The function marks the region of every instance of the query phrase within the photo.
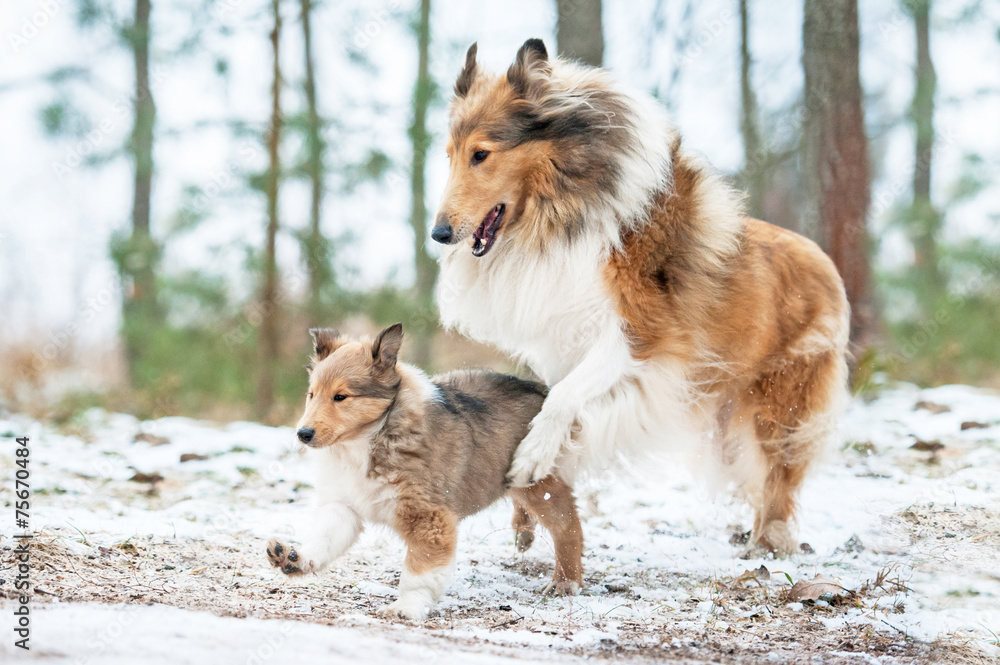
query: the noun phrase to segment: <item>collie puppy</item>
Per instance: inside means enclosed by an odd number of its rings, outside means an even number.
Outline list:
[[[488,371],[462,371],[429,378],[417,368],[396,362],[403,335],[400,323],[381,332],[374,340],[351,340],[330,329],[313,329],[314,349],[305,411],[297,426],[297,438],[305,445],[318,472],[318,503],[313,536],[301,548],[271,538],[266,548],[269,561],[287,574],[319,572],[352,546],[367,521],[392,527],[406,543],[406,553],[398,599],[380,612],[416,621],[426,617],[448,585],[454,563],[458,521],[486,508],[507,494],[515,501],[515,540],[520,552],[530,547],[537,519],[552,535],[556,558],[555,573],[545,591],[577,593],[582,582],[582,532],[571,488],[557,476],[551,474],[530,488],[507,489],[505,480],[515,448],[525,436],[547,393],[543,385]]]
[[[750,547],[781,554],[799,550],[792,526],[797,490],[832,430],[846,394],[849,307],[834,263],[809,239],[743,215],[741,197],[685,147],[663,111],[650,97],[626,92],[605,71],[549,57],[541,40],[525,42],[508,71],[499,76],[480,69],[473,44],[454,87],[447,151],[451,169],[431,236],[444,246],[437,295],[442,322],[472,338],[491,343],[530,366],[551,388],[516,455],[508,479],[523,488],[555,471],[569,483],[578,469],[603,469],[620,457],[632,458],[672,447],[750,501],[756,511]]]

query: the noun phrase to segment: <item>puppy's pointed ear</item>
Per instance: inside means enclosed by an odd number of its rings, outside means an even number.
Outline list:
[[[310,367],[328,356],[345,343],[343,338],[337,330],[332,328],[316,328],[309,331],[313,340],[314,350],[314,355]]]
[[[550,72],[551,68],[546,47],[541,39],[533,38],[527,40],[520,48],[517,53],[514,62],[509,68],[506,75],[508,83],[519,96],[526,96],[531,88],[532,81],[537,79],[537,74]]]
[[[473,43],[468,49],[464,67],[457,79],[454,86],[454,92],[457,97],[464,98],[468,93],[475,79],[477,71],[477,64],[476,60],[478,47],[477,43]]]
[[[382,331],[377,337],[372,348],[372,357],[374,362],[384,368],[390,369],[395,366],[403,338],[403,329],[401,323],[397,323]]]

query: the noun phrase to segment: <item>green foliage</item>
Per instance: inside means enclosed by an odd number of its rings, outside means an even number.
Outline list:
[[[952,185],[949,199],[954,203],[974,198],[993,182],[993,174],[987,162],[978,153],[970,153],[963,156],[963,161],[958,180]]]
[[[133,394],[130,402],[122,407],[145,417],[155,417],[172,414],[208,415],[222,412],[228,417],[256,418],[247,406],[253,403],[258,360],[257,335],[261,318],[256,315],[252,304],[235,302],[222,279],[192,272],[159,279],[158,293],[161,306],[170,314],[162,322],[138,315],[126,317],[123,327],[125,336],[140,340],[142,353],[134,359],[132,368]],[[305,375],[302,369],[307,360],[308,343],[303,331],[303,339],[284,353],[279,364],[276,385],[279,418],[291,416],[290,407],[297,404],[304,387]],[[287,321],[288,311],[280,313]]]
[[[948,278],[944,284],[928,284],[911,269],[895,275],[884,275],[881,280],[884,302],[910,301],[915,304],[889,320],[887,330],[892,351],[886,355],[884,367],[893,377],[926,385],[956,382],[987,384],[998,382],[1000,362],[1000,346],[996,340],[996,331],[1000,329],[1000,248],[971,243],[963,246],[941,246],[940,270]]]
[[[91,27],[109,19],[108,10],[97,0],[78,0],[76,7],[76,21],[79,26],[86,28]]]

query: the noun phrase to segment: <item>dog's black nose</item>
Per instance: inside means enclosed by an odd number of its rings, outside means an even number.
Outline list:
[[[436,241],[443,244],[451,244],[454,236],[452,226],[447,223],[440,223],[432,229],[431,237]]]
[[[300,441],[307,444],[313,440],[315,434],[315,430],[310,428],[302,428],[297,431],[297,436]]]

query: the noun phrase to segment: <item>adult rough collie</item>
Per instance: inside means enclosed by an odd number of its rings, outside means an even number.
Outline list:
[[[541,40],[527,40],[504,76],[480,70],[473,45],[455,85],[447,147],[451,171],[431,237],[444,244],[437,300],[444,324],[475,339],[490,342],[528,364],[551,388],[516,456],[508,478],[516,486],[526,486],[556,470],[567,480],[580,468],[604,468],[621,454],[628,456],[675,447],[751,501],[756,513],[750,546],[783,554],[799,549],[792,527],[797,489],[831,431],[845,396],[849,308],[837,269],[816,244],[796,234],[744,216],[740,196],[684,146],[662,110],[651,98],[626,92],[604,71],[549,57]]]

